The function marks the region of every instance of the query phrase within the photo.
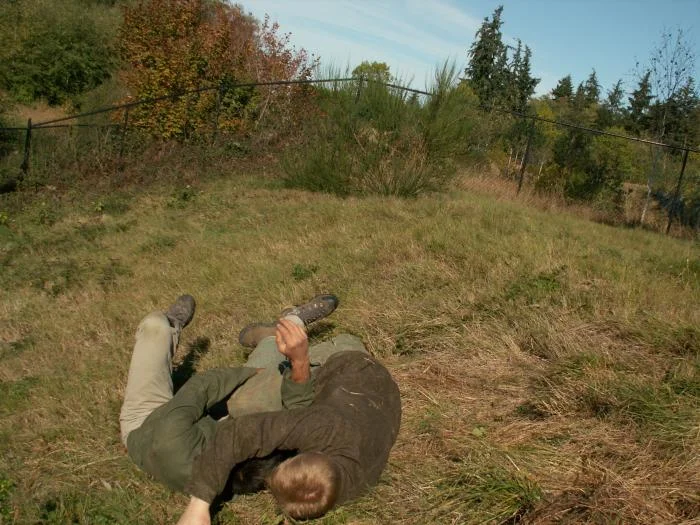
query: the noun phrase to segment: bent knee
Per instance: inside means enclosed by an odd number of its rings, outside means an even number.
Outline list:
[[[367,351],[362,341],[359,337],[349,334],[341,334],[333,338],[333,343],[339,350],[344,351],[356,351],[367,352]]]
[[[153,312],[145,317],[140,323],[137,330],[137,336],[158,337],[166,336],[170,337],[173,328],[171,327],[167,317],[161,312]]]

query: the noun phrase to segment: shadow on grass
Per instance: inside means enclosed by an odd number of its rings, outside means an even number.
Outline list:
[[[316,344],[320,342],[333,332],[336,326],[335,323],[328,321],[320,321],[315,323],[308,328],[308,337],[311,344]]]
[[[208,337],[198,337],[188,345],[187,353],[181,363],[174,368],[172,373],[173,385],[175,394],[194,374],[197,364],[203,355],[207,353],[210,347],[211,341]]]

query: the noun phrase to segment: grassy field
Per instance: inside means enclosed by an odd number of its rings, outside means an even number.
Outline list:
[[[244,354],[236,339],[240,327],[253,320],[272,318],[282,307],[328,290],[341,297],[341,308],[314,333],[317,340],[345,330],[362,336],[371,352],[383,359],[400,385],[403,401],[402,430],[380,484],[366,496],[318,520],[326,524],[535,523],[700,523],[700,245],[647,232],[609,227],[456,186],[450,193],[409,200],[386,198],[345,199],[281,188],[274,168],[212,163],[203,178],[196,163],[175,166],[166,162],[125,171],[124,180],[71,190],[1,196],[0,210],[0,523],[174,523],[187,500],[151,481],[130,462],[119,440],[118,417],[135,327],[148,311],[165,308],[179,293],[190,292],[199,300],[195,320],[183,333],[178,361],[197,370],[243,363]],[[228,502],[218,515],[219,523],[279,524],[282,520],[267,493]]]

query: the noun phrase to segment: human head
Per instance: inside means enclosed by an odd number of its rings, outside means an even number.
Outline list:
[[[339,480],[338,468],[326,455],[319,453],[302,453],[281,463],[272,473],[268,485],[273,495],[284,512],[295,519],[309,519],[321,516],[333,507],[338,497],[339,491]]]

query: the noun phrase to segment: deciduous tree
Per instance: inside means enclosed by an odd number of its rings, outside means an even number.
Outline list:
[[[289,46],[289,35],[280,35],[278,24],[271,24],[267,18],[262,25],[236,5],[231,5],[221,0],[142,0],[125,9],[123,25],[120,34],[121,55],[128,67],[124,72],[124,79],[134,98],[147,99],[169,96],[170,100],[147,106],[140,106],[133,111],[132,121],[163,138],[179,137],[211,129],[215,119],[221,131],[245,132],[271,115],[280,120],[278,128],[284,128],[297,105],[298,97],[304,97],[309,90],[300,86],[261,89],[235,87],[240,83],[259,81],[306,79],[310,77],[313,63],[304,50],[297,51]],[[214,87],[211,91],[183,94],[207,87]]]
[[[368,79],[384,83],[391,83],[393,80],[393,76],[391,75],[389,66],[384,62],[375,62],[364,61],[352,70],[353,77],[363,77],[364,79]]]

